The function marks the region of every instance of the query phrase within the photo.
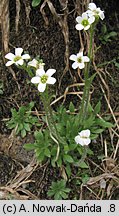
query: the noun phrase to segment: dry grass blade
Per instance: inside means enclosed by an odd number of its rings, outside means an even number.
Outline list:
[[[42,3],[42,4],[40,8],[40,11],[43,17],[44,21],[47,27],[49,25],[49,21],[44,10],[45,7],[47,2],[46,1],[46,0]]]
[[[29,197],[25,195],[21,195],[15,190],[7,186],[5,187],[0,187],[0,199],[5,200],[3,199],[7,200],[11,199],[20,200],[28,200]]]
[[[37,163],[35,158],[33,158],[30,164],[29,164],[18,173],[14,179],[10,182],[9,181],[9,185],[8,186],[13,189],[14,189],[18,188],[21,184],[21,181],[23,184],[25,180],[26,181],[36,168],[38,165],[38,163]]]
[[[30,25],[30,17],[29,17],[31,9],[29,0],[24,0],[23,3],[24,1],[26,15],[26,25]]]
[[[0,22],[2,33],[2,42],[3,50],[6,54],[9,50],[9,46],[8,48],[9,40],[9,0],[1,0],[0,3]]]
[[[16,0],[16,17],[15,21],[16,29],[16,34],[18,34],[18,28],[20,16],[20,7],[21,9],[20,5],[20,1],[18,0]]]
[[[52,105],[56,103],[63,98],[64,98],[63,103],[64,103],[66,99],[66,95],[71,95],[69,94],[78,95],[82,95],[83,93],[83,91],[67,92],[70,90],[68,89],[73,87],[80,86],[84,86],[84,84],[82,83],[74,83],[76,84],[69,85],[66,89],[63,95],[62,95],[53,101],[50,105]]]
[[[91,177],[87,183],[87,185],[92,185],[98,182],[102,179],[112,179],[116,181],[116,183],[117,181],[119,185],[119,180],[115,175],[115,173],[104,173],[100,175],[95,177]]]

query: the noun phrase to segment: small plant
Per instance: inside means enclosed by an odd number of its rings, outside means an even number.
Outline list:
[[[38,121],[37,117],[33,117],[31,114],[31,111],[34,106],[34,102],[29,103],[27,106],[21,106],[17,112],[16,109],[11,109],[12,115],[11,119],[7,122],[7,127],[10,129],[15,129],[16,135],[20,133],[22,138],[26,136],[27,132],[31,131],[32,126],[35,125],[39,125],[38,122]]]
[[[110,42],[118,35],[117,32],[113,31],[111,31],[109,32],[105,24],[104,23],[101,29],[101,32],[99,36],[99,40],[103,43],[101,44],[105,44],[109,42]]]
[[[53,167],[57,166],[61,168],[63,166],[65,171],[69,178],[71,175],[71,168],[72,164],[75,166],[82,168],[88,168],[88,165],[84,162],[84,158],[88,155],[93,155],[93,153],[89,147],[87,146],[91,141],[92,140],[97,138],[99,134],[103,132],[105,129],[113,126],[112,124],[108,122],[103,119],[99,119],[96,115],[100,112],[100,106],[101,106],[100,102],[96,105],[94,109],[92,109],[91,105],[89,106],[87,119],[81,124],[79,121],[80,116],[73,114],[74,112],[75,114],[75,108],[72,102],[71,102],[69,106],[69,113],[67,113],[67,110],[62,106],[59,107],[56,113],[53,113],[53,117],[56,127],[56,129],[61,139],[59,143],[55,143],[55,138],[54,140],[50,132],[47,127],[41,131],[36,131],[34,134],[35,142],[33,143],[29,143],[24,145],[25,149],[30,150],[34,150],[38,161],[43,163],[47,160],[50,160]],[[87,131],[88,131],[88,137],[86,137]],[[46,123],[45,119],[42,120]],[[78,132],[81,131],[81,133]]]
[[[94,153],[89,147],[90,142],[97,138],[99,134],[103,132],[105,128],[109,128],[113,126],[113,125],[100,117],[99,116],[101,105],[100,100],[94,108],[90,103],[90,91],[91,85],[97,73],[91,75],[90,72],[91,63],[93,59],[93,40],[97,23],[98,23],[99,19],[103,20],[105,16],[103,11],[93,3],[89,3],[88,10],[80,16],[76,18],[77,23],[75,28],[79,31],[89,31],[89,49],[87,55],[83,54],[82,49],[76,54],[70,54],[72,55],[68,58],[73,61],[72,67],[74,70],[79,69],[83,69],[84,79],[84,87],[82,99],[78,110],[75,114],[75,108],[72,102],[70,103],[68,112],[64,106],[59,107],[55,113],[50,105],[51,101],[51,97],[49,93],[49,86],[53,85],[57,81],[55,77],[56,70],[51,68],[45,71],[43,61],[36,59],[31,60],[30,56],[27,54],[22,54],[23,50],[22,48],[15,48],[15,54],[9,53],[5,56],[9,61],[5,64],[8,66],[14,64],[28,72],[31,79],[31,83],[37,86],[42,101],[44,106],[45,113],[45,117],[42,118],[46,126],[39,131],[35,131],[34,135],[35,139],[34,143],[25,144],[25,148],[28,150],[34,150],[38,161],[42,163],[49,161],[53,167],[57,167],[63,169],[65,176],[70,178],[71,174],[72,168],[76,167],[82,169],[88,169],[88,166],[85,160],[88,155],[93,155]],[[23,138],[25,136],[27,131],[30,131],[33,124],[37,124],[37,119],[31,116],[31,110],[35,104],[31,103],[28,107],[21,107],[18,112],[14,109],[12,109],[12,117],[8,124],[9,128],[15,128],[17,135],[20,131]],[[66,181],[62,180],[61,181],[53,182],[49,191],[48,192],[48,196],[54,197],[54,199],[66,199],[70,190],[69,188],[66,188]],[[82,175],[81,177],[83,182],[86,182],[88,178],[88,175]],[[41,2],[35,0],[31,2],[36,6]],[[25,62],[25,58],[26,60],[30,59],[30,62]],[[109,36],[105,41],[110,39]]]
[[[67,199],[68,197],[68,195],[70,191],[70,189],[66,187],[66,181],[64,180],[59,180],[61,181],[54,182],[53,181],[51,186],[50,187],[50,191],[49,189],[47,194],[49,197],[53,197],[56,201],[57,200]]]

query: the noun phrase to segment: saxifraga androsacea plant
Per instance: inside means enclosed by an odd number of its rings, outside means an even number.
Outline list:
[[[70,115],[65,108],[66,107],[60,106],[57,111],[58,112],[53,112],[50,102],[49,85],[55,84],[56,80],[53,76],[57,70],[53,69],[48,69],[46,72],[44,69],[44,64],[42,60],[36,59],[31,60],[29,54],[22,54],[23,50],[22,48],[15,48],[15,54],[9,53],[4,57],[9,60],[6,64],[6,66],[10,66],[14,64],[18,67],[22,68],[27,71],[31,79],[31,83],[37,85],[40,96],[44,106],[46,117],[46,119],[42,118],[48,125],[41,131],[35,131],[34,135],[35,137],[35,142],[24,145],[27,150],[34,150],[38,161],[43,162],[49,160],[53,166],[63,167],[69,177],[70,177],[71,173],[71,165],[83,168],[88,168],[84,161],[88,153],[89,154],[93,154],[93,153],[88,146],[92,140],[97,138],[97,137],[104,129],[112,126],[112,124],[104,120],[97,117],[97,115],[100,111],[100,101],[93,109],[89,102],[89,93],[91,84],[96,74],[90,76],[90,67],[93,56],[92,55],[92,47],[95,29],[100,17],[103,21],[104,17],[104,12],[93,3],[90,3],[87,11],[80,16],[76,18],[77,23],[75,28],[79,31],[83,30],[85,31],[89,31],[90,37],[90,42],[88,54],[86,57],[81,50],[78,54],[72,54],[69,59],[75,62],[71,65],[73,69],[78,69],[76,68],[84,69],[84,77],[85,83],[83,95],[79,112],[77,115],[73,115],[75,108],[71,102],[69,106]]]

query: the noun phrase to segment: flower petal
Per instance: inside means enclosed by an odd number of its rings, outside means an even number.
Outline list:
[[[86,66],[85,65],[82,61],[82,63],[78,63],[78,67],[81,69],[82,69]]]
[[[78,68],[79,65],[78,62],[74,62],[72,65],[73,70],[74,69]]]
[[[85,131],[88,138],[90,135],[90,130],[88,129],[86,130]]]
[[[48,79],[46,83],[49,84],[54,84],[56,81],[57,80],[53,77],[48,77]]]
[[[78,30],[81,30],[85,27],[81,24],[78,24],[74,27]]]
[[[89,137],[90,135],[90,130],[88,128],[87,130],[83,130],[79,133],[80,137]]]
[[[23,59],[21,59],[17,61],[14,63],[17,65],[23,65],[24,62]]]
[[[50,76],[50,77],[57,71],[54,69],[48,69],[46,73],[46,75]]]
[[[75,138],[75,141],[78,145],[80,141],[80,136],[78,134]]]
[[[89,144],[91,141],[91,139],[89,138],[83,138],[83,145],[89,145]]]
[[[31,60],[33,61],[28,62],[28,65],[34,67],[36,67],[38,62],[36,59]]]
[[[84,62],[89,62],[90,61],[89,57],[85,56],[83,56],[82,59]]]
[[[76,61],[77,59],[77,55],[72,54],[69,58],[71,60]]]
[[[83,52],[81,51],[77,54],[77,58],[82,57],[83,57]]]
[[[39,83],[38,88],[39,92],[44,92],[46,88],[46,82],[45,84],[41,83]]]
[[[88,20],[91,25],[95,20],[95,17],[93,16],[91,16]]]
[[[87,7],[91,10],[96,10],[96,8],[97,8],[95,3],[89,3],[89,7]]]
[[[84,30],[88,30],[90,27],[90,25],[86,25],[88,26],[84,27]]]
[[[79,136],[77,136],[76,135],[75,140],[76,143],[81,145],[82,146],[86,145],[85,144],[85,143],[84,139]]]
[[[82,15],[82,20],[87,19],[88,19],[88,16],[86,12],[85,11]]]
[[[76,19],[77,22],[80,23],[82,22],[82,17],[80,16],[79,15]]]
[[[8,66],[12,66],[10,65],[14,64],[14,61],[9,61],[4,65]]]
[[[5,55],[5,58],[10,60],[14,60],[15,56],[13,53],[9,53]]]
[[[38,76],[36,76],[31,79],[31,83],[35,84],[40,83],[40,77]]]
[[[15,48],[15,55],[17,56],[21,56],[21,55],[23,51],[23,49],[21,48]]]
[[[41,76],[45,74],[45,71],[43,69],[40,69],[36,70],[36,75],[41,77]]]
[[[105,17],[104,12],[102,10],[99,15],[102,21]]]
[[[22,59],[30,59],[30,55],[28,54],[24,54],[23,56],[22,54]]]

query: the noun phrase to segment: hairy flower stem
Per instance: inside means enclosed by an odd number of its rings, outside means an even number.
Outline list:
[[[50,135],[53,140],[57,145],[57,152],[55,161],[57,161],[59,156],[60,147],[59,146],[60,138],[56,127],[55,124],[53,117],[52,108],[51,110],[50,102],[50,98],[48,92],[48,88],[46,88],[45,93],[44,91],[41,95],[41,98],[43,103],[46,114],[46,117],[48,126],[50,133]]]
[[[88,108],[89,98],[89,94],[90,90],[91,82],[89,78],[89,74],[90,66],[92,58],[92,48],[93,40],[94,30],[94,26],[92,25],[90,29],[90,44],[89,48],[88,57],[90,58],[90,62],[86,65],[84,73],[85,83],[84,89],[83,96],[81,104],[80,113],[79,112],[80,119],[80,123],[84,122],[87,116]]]
[[[83,154],[82,155],[80,161],[79,159],[79,164],[80,164],[85,161],[87,154],[88,150],[88,146],[84,146]]]
[[[83,96],[82,100],[81,105],[79,116],[80,120],[79,121],[81,125],[85,120],[87,116],[88,111],[89,95],[91,83],[91,80],[89,79],[90,63],[91,65],[92,55],[92,50],[93,40],[94,30],[94,26],[92,25],[90,29],[90,43],[89,47],[88,56],[90,60],[90,62],[86,65],[84,73],[85,83],[84,89]],[[82,156],[80,160],[80,164],[82,161],[83,163],[86,158],[88,149],[88,147],[87,146],[84,146],[84,148]]]

